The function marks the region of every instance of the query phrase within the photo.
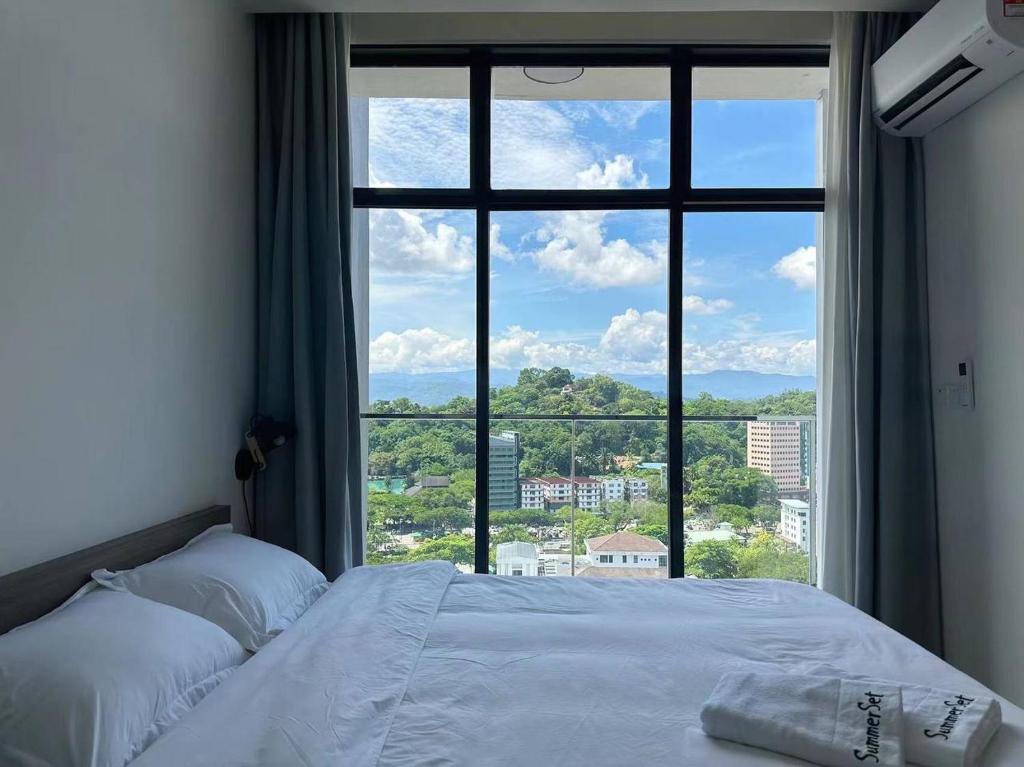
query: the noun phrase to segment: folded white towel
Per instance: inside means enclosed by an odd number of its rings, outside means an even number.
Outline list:
[[[701,719],[704,731],[709,735],[793,756],[828,767],[847,767],[866,764],[899,767],[904,766],[902,698],[899,686],[827,677],[733,672],[723,676],[702,708]]]
[[[926,687],[906,685],[902,687],[905,731],[904,736],[906,758],[908,762],[927,767],[975,767],[990,740],[1002,723],[1001,708],[997,700],[984,696],[931,689]]]

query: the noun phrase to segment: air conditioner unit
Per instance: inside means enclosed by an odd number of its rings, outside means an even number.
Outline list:
[[[961,112],[1011,78],[1024,71],[1024,0],[941,0],[873,65],[874,118],[884,131],[900,136],[923,136]]]

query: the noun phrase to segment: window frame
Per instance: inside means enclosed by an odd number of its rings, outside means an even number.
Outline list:
[[[631,45],[508,45],[380,46],[355,45],[350,48],[350,67],[466,67],[470,75],[469,114],[469,188],[394,188],[356,187],[353,191],[354,209],[465,209],[476,213],[476,413],[426,416],[475,421],[476,459],[475,572],[489,573],[488,450],[491,421],[557,417],[490,414],[490,275],[489,230],[491,213],[509,211],[624,210],[665,210],[669,213],[667,408],[666,416],[587,416],[581,420],[658,420],[667,424],[668,482],[669,578],[684,577],[684,421],[757,421],[757,416],[686,417],[683,410],[683,214],[694,212],[825,212],[824,187],[736,188],[692,187],[692,69],[715,67],[828,67],[830,48],[824,46]],[[669,185],[664,189],[560,190],[491,188],[491,69],[499,66],[666,67],[670,73]],[[407,418],[424,419],[424,414],[361,414],[361,421]]]

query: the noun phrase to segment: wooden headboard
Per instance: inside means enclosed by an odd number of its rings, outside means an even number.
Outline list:
[[[40,617],[58,606],[89,580],[92,571],[102,568],[117,570],[136,567],[181,547],[193,537],[213,525],[230,522],[230,506],[213,506],[19,571],[0,577],[0,634]]]

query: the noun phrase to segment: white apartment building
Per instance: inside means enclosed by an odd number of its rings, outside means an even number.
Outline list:
[[[516,541],[497,544],[496,550],[496,574],[507,576],[538,576],[539,561],[537,548],[533,543]]]
[[[558,508],[569,505],[575,497],[576,508],[586,510],[599,509],[603,496],[603,481],[589,477],[577,477],[573,479],[562,477],[550,477],[546,478],[527,478],[520,481],[520,507],[526,509]]]
[[[626,498],[632,502],[649,500],[649,486],[647,481],[643,479],[634,477],[627,477],[625,480],[625,486]]]
[[[751,421],[747,423],[747,467],[756,468],[774,479],[780,492],[792,492],[804,489],[802,481],[801,462],[801,443],[800,424],[796,422]]]
[[[549,508],[558,508],[569,505],[572,499],[572,484],[568,478],[558,477],[552,477],[550,478],[542,478],[535,481],[544,483],[544,492],[546,503]]]
[[[781,509],[780,522],[778,533],[782,539],[797,546],[805,553],[809,553],[809,529],[808,525],[809,507],[807,502],[795,499],[780,499],[780,505]]]
[[[626,499],[625,479],[621,477],[606,477],[601,479],[605,501],[622,501]]]
[[[544,509],[546,501],[545,491],[546,485],[542,480],[536,479],[526,479],[520,481],[520,507],[524,509]]]
[[[582,510],[591,510],[600,508],[603,495],[602,481],[589,477],[577,477],[573,480],[575,487],[576,507]]]

